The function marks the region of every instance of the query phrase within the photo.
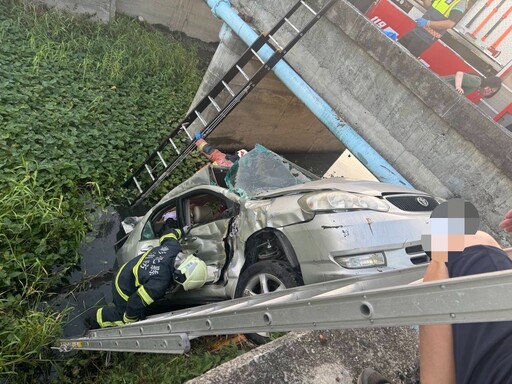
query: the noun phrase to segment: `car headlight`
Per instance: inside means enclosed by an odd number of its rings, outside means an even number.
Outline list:
[[[386,266],[386,259],[383,253],[378,253],[366,254],[362,255],[352,256],[343,256],[335,258],[336,262],[343,267],[349,269],[353,269],[368,268],[382,266]]]
[[[337,191],[327,191],[308,194],[300,198],[298,202],[302,209],[309,211],[321,211],[344,210],[350,210],[365,209],[385,212],[389,210],[389,205],[384,201],[378,198],[371,196],[360,195]]]

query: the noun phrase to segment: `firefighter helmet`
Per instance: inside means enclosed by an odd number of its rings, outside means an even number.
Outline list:
[[[207,267],[204,261],[190,254],[180,265],[177,269],[186,277],[185,281],[181,282],[178,281],[179,284],[183,285],[184,290],[187,291],[200,288],[204,285],[207,279]]]

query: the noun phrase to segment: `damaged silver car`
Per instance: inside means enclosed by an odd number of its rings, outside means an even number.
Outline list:
[[[193,254],[205,261],[208,267],[208,281],[200,290],[190,291],[177,290],[172,293],[172,302],[190,305],[206,303],[351,276],[404,268],[429,261],[420,244],[420,236],[428,230],[427,224],[430,213],[438,204],[437,199],[420,191],[383,183],[335,178],[321,179],[263,147],[258,145],[229,169],[210,165],[204,167],[192,177],[165,195],[135,226],[118,254],[119,264],[123,263],[158,244],[159,233],[164,223],[164,217],[176,217],[180,225],[190,227],[182,240],[183,254]]]

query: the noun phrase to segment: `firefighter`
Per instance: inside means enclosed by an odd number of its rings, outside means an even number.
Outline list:
[[[246,154],[247,152],[244,148],[236,152],[236,154],[226,154],[220,151],[207,143],[204,139],[201,133],[195,133],[196,142],[195,143],[198,149],[215,165],[230,167],[238,160]]]
[[[399,39],[400,44],[408,49],[415,57],[418,57],[443,35],[447,30],[452,28],[463,16],[467,8],[467,0],[434,0],[432,3],[431,0],[424,0],[424,4],[428,7],[424,15],[420,18],[416,19],[416,27],[411,31]]]
[[[113,302],[114,306],[104,307],[98,309],[94,320],[89,321],[89,328],[103,328],[131,323],[145,318],[146,308],[156,300],[164,296],[171,283],[175,282],[182,285],[185,290],[197,289],[203,286],[207,278],[207,267],[203,261],[192,255],[188,256],[176,269],[174,265],[176,257],[180,250],[179,240],[183,231],[177,227],[177,221],[168,218],[160,241],[160,245],[129,261],[120,268],[113,282]]]

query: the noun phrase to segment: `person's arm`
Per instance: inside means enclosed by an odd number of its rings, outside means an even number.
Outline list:
[[[429,20],[426,26],[436,30],[441,31],[447,30],[453,28],[457,22],[461,20],[464,14],[466,8],[466,4],[461,2],[455,7],[457,8],[452,9],[447,19],[445,20],[437,21]]]
[[[447,20],[435,21],[429,20],[427,24],[427,26],[436,30],[446,30],[450,29],[457,23],[452,20],[448,19]]]
[[[454,358],[452,328],[451,324],[440,324],[438,325],[421,325],[419,336],[420,364],[420,382],[423,384],[451,384],[456,382],[455,377],[455,365]],[[448,270],[444,262],[432,261],[427,268],[423,280],[424,282],[445,279],[449,278]]]
[[[464,72],[460,71],[458,71],[457,73],[456,71],[454,82],[456,92],[462,95],[464,94],[464,91],[462,87],[462,83],[464,75]]]

